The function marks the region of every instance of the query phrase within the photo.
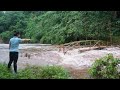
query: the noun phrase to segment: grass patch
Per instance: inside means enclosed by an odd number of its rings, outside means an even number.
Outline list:
[[[7,65],[5,64],[0,64],[0,79],[13,79],[14,77],[14,75],[7,69]]]
[[[16,75],[9,71],[8,72],[7,65],[5,64],[0,64],[0,79],[69,79],[70,77],[70,76],[67,70],[59,66],[46,66],[42,67],[38,66],[27,66],[26,68],[19,70],[18,69],[18,73]]]

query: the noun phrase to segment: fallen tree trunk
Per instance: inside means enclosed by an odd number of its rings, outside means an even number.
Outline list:
[[[81,53],[86,51],[95,50],[101,50],[107,47],[105,46],[101,46],[99,47],[94,47],[82,48],[78,51]]]

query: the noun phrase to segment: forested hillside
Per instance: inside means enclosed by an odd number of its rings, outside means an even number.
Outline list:
[[[81,40],[102,40],[109,41],[112,43],[118,43],[119,45],[120,39],[120,12],[118,11],[5,11],[7,12],[0,11],[0,36],[6,44],[12,36],[12,33],[15,31],[20,31],[22,39],[23,38],[30,38],[32,39],[32,43],[44,43],[59,44],[64,43]]]

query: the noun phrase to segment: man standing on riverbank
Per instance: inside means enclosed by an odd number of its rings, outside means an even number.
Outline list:
[[[9,44],[9,59],[8,68],[9,70],[13,61],[14,71],[16,74],[17,72],[17,64],[19,53],[19,44],[22,42],[26,41],[30,41],[30,39],[21,39],[20,37],[20,33],[18,32],[14,32],[14,37],[10,39]]]

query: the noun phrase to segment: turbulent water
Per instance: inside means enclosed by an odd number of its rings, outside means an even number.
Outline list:
[[[57,47],[55,47],[49,44],[50,45],[46,44],[47,45],[43,44],[20,44],[20,48],[19,48],[20,50],[18,64],[18,68],[23,68],[27,65],[29,64],[30,65],[41,65],[39,66],[48,65],[60,65],[66,67],[81,68],[90,67],[94,61],[98,58],[102,57],[109,53],[112,53],[115,57],[120,58],[120,48],[118,47],[109,47],[102,50],[92,50],[83,52],[79,52],[79,50],[82,48],[75,49],[68,51],[64,56],[64,53],[63,52],[59,52]],[[7,63],[9,59],[9,51],[8,46],[9,48],[8,44],[0,44],[0,62],[4,62]]]

